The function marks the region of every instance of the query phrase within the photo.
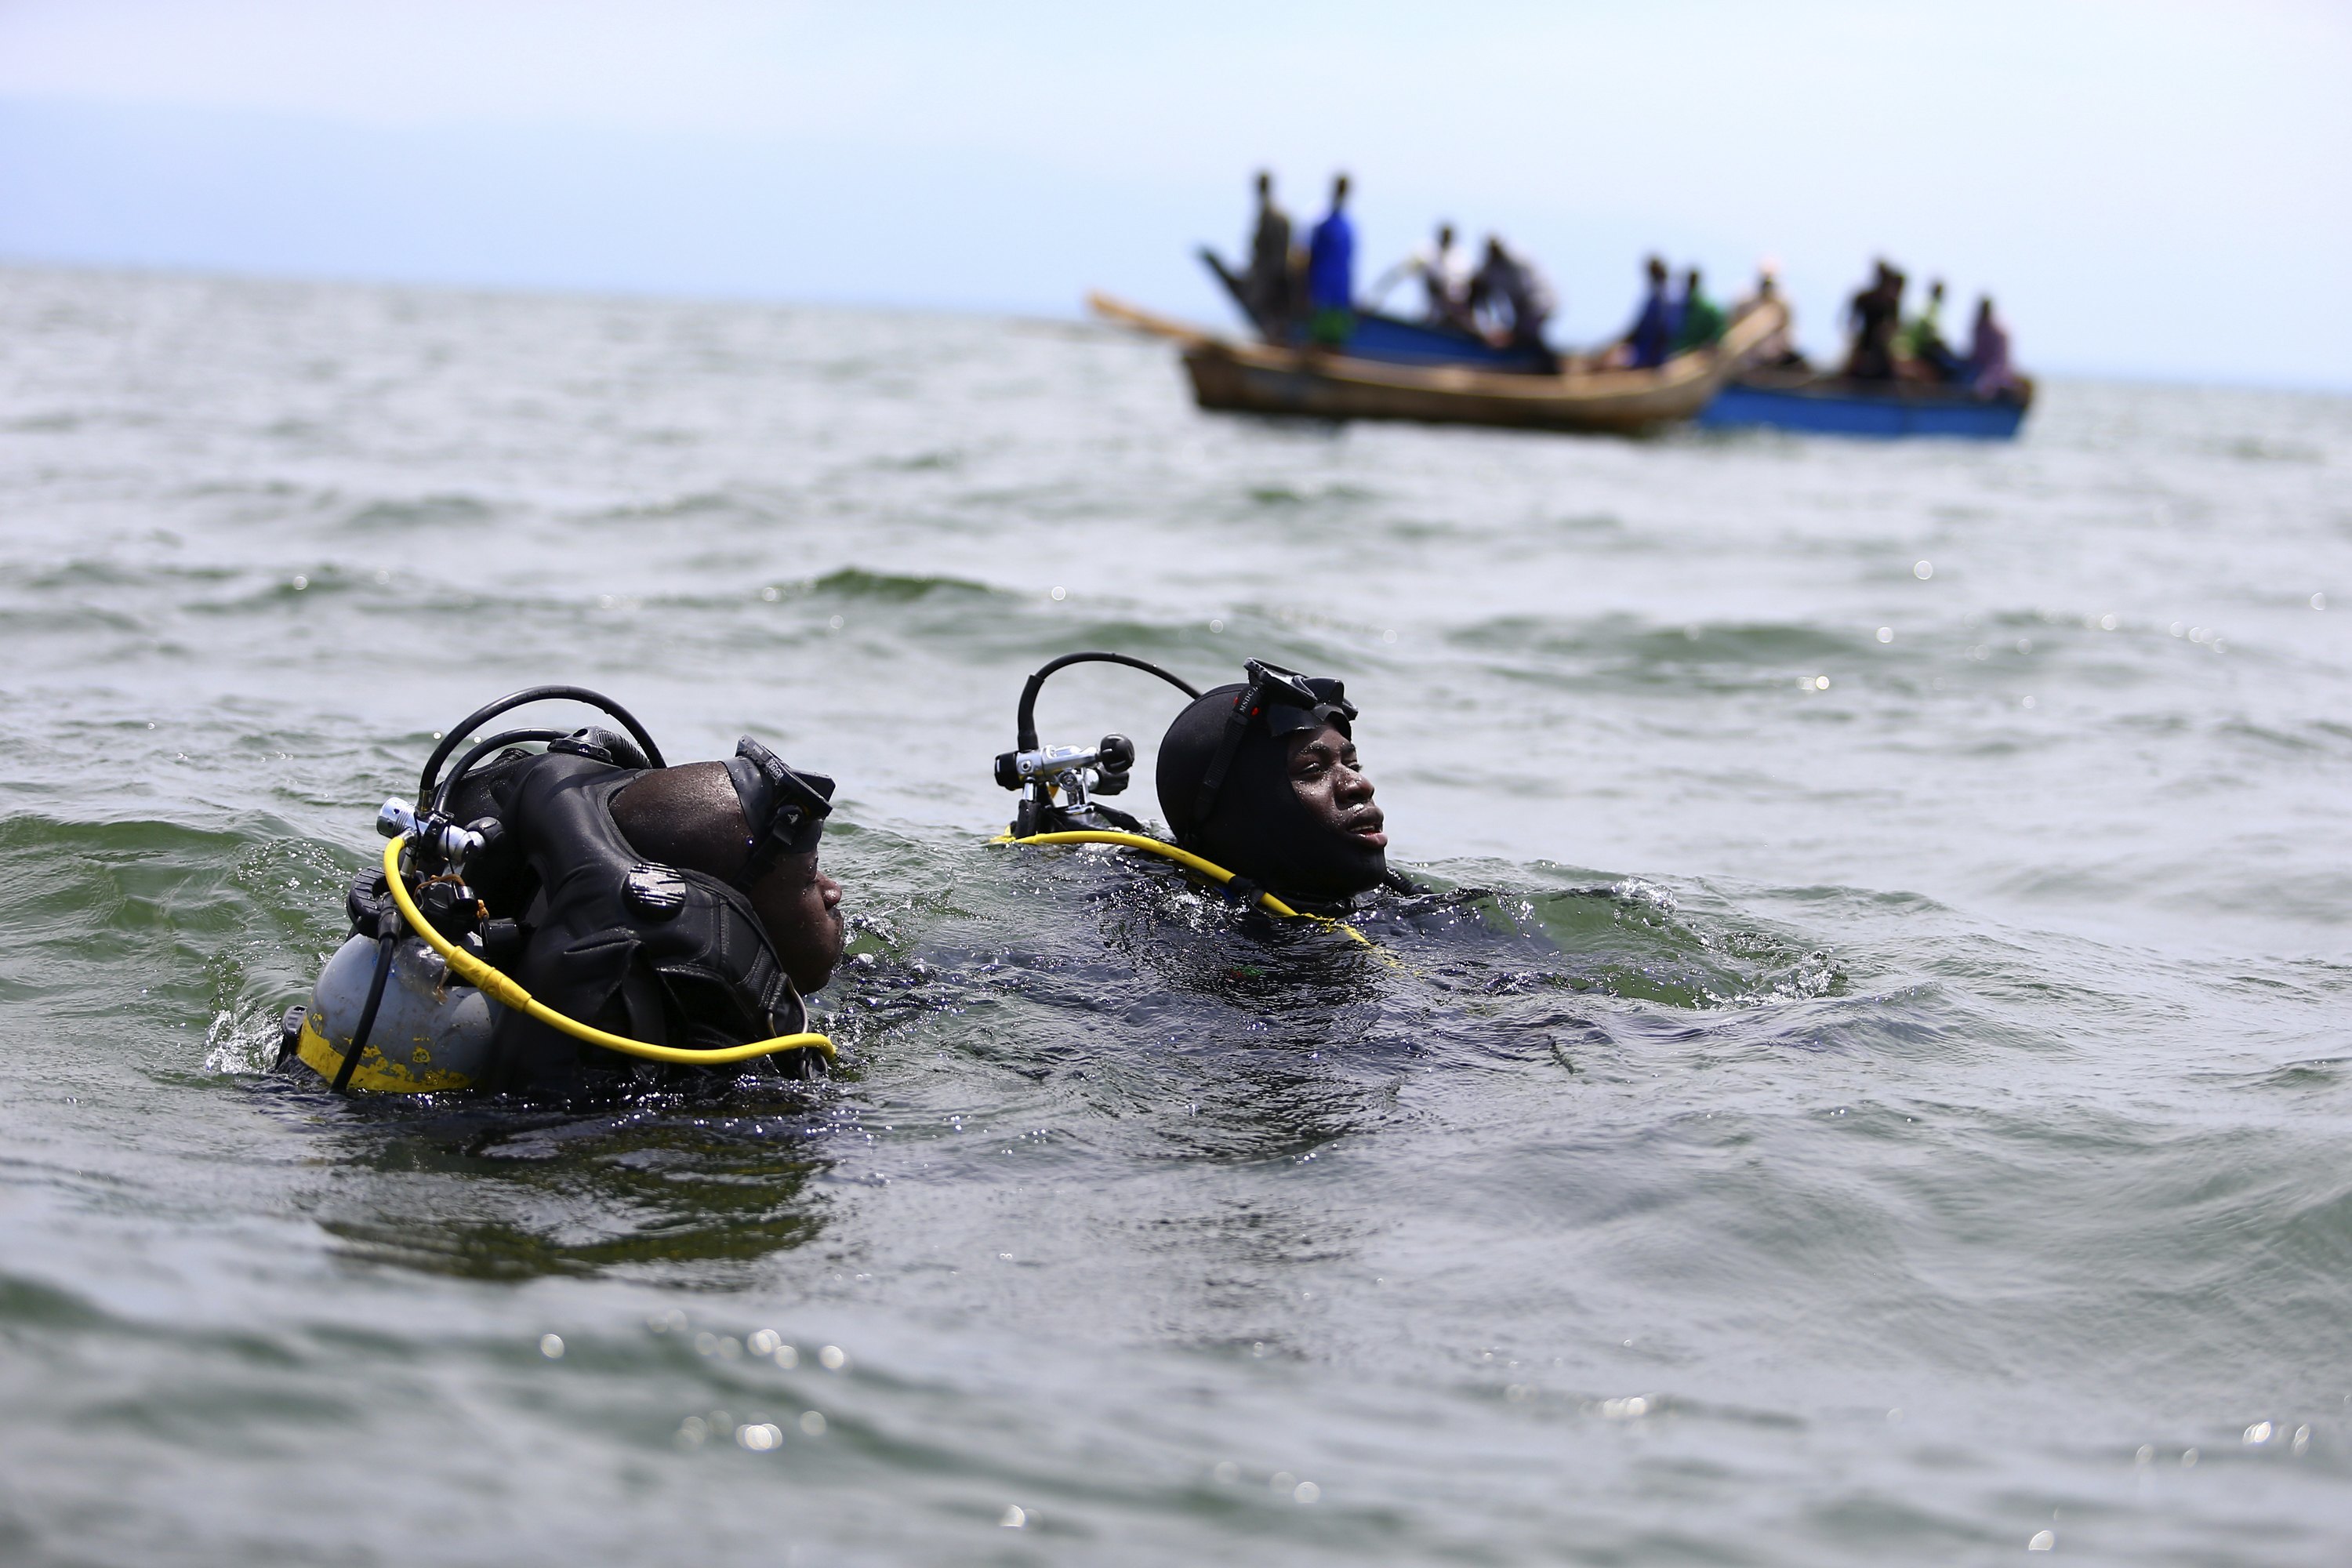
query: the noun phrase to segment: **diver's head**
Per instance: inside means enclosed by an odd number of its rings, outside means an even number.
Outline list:
[[[631,847],[650,860],[698,871],[737,888],[749,899],[787,974],[803,995],[823,988],[840,960],[845,938],[839,884],[819,869],[819,841],[833,787],[832,780],[788,768],[755,742],[744,738],[734,759],[649,771],[613,798],[611,813]]]
[[[1339,680],[1307,678],[1252,660],[1247,683],[1214,688],[1181,710],[1161,741],[1155,773],[1161,810],[1179,844],[1294,902],[1334,903],[1375,887],[1386,877],[1384,818],[1351,741],[1354,709]]]

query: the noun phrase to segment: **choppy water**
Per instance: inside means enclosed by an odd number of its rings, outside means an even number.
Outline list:
[[[2030,1547],[2113,1563],[2339,1563],[2352,1548],[2351,966],[2352,402],[2317,397],[2056,384],[2017,447],[1864,446],[1759,437],[1618,442],[1213,421],[1192,412],[1163,350],[1051,323],[7,271],[0,290],[0,1559],[38,1563],[1982,1563]],[[383,796],[405,792],[434,731],[491,694],[536,679],[601,686],[647,717],[675,760],[723,754],[744,729],[845,781],[830,847],[867,955],[821,999],[853,1070],[813,1093],[565,1118],[344,1102],[261,1071],[276,1012],[306,994]],[[1309,934],[1261,942],[1151,873],[983,846],[1010,805],[986,777],[1027,669],[1081,646],[1126,648],[1212,681],[1254,653],[1348,678],[1400,859],[1493,902],[1380,912],[1383,961]],[[1140,677],[1081,669],[1048,688],[1048,738],[1154,737],[1171,704]]]

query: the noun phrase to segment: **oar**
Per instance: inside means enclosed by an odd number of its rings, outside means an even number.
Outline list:
[[[1087,303],[1095,313],[1107,320],[1142,332],[1191,345],[1205,344],[1216,341],[1213,334],[1126,303],[1099,291],[1092,291],[1087,297]]]

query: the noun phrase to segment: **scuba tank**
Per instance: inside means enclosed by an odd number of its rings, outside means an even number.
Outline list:
[[[365,1091],[422,1093],[470,1088],[487,1077],[493,1036],[503,1008],[464,983],[449,984],[447,964],[415,936],[395,942],[387,984],[379,992],[372,983],[380,957],[380,942],[356,933],[333,955],[319,977],[309,1007],[299,1009],[295,1029],[296,1055],[330,1082]],[[347,1079],[341,1072],[355,1036],[362,1043],[361,1059]],[[365,1035],[358,1029],[372,995],[379,1004]]]
[[[467,1089],[565,1094],[659,1075],[646,1062],[707,1068],[772,1058],[794,1077],[834,1050],[824,1035],[807,1032],[807,1012],[742,890],[697,871],[646,863],[629,845],[608,809],[613,797],[662,762],[658,747],[625,709],[585,689],[545,686],[515,693],[477,711],[446,733],[420,774],[416,807],[394,798],[379,810],[376,829],[388,842],[379,867],[354,878],[345,904],[352,931],[318,976],[309,1006],[289,1009],[282,1022],[280,1064],[298,1059],[336,1089],[412,1094]],[[830,807],[831,780],[793,772],[746,737],[731,767],[761,783],[759,837],[812,851]],[[620,721],[627,735],[603,729],[504,731],[473,745],[444,780],[438,771],[453,751],[489,720],[522,703],[558,699],[590,702]]]
[[[415,934],[386,939],[355,931],[328,962],[316,982],[310,1005],[290,1017],[293,1053],[333,1086],[373,1092],[423,1093],[471,1089],[488,1079],[494,1035],[506,1010],[478,989],[450,975],[448,963]]]
[[[352,932],[321,971],[308,1006],[290,1010],[281,1024],[281,1059],[299,1058],[340,1091],[423,1093],[473,1089],[489,1081],[495,1037],[507,1009],[459,973],[398,910],[384,870],[374,868],[356,876],[345,899]],[[504,839],[503,824],[483,816],[469,829],[429,818],[422,824],[405,803],[394,799],[378,813],[380,834],[403,840],[415,886],[403,889],[444,940],[465,942],[486,962],[505,962],[520,950],[525,932],[516,920],[489,920],[487,903],[462,880],[466,861]]]

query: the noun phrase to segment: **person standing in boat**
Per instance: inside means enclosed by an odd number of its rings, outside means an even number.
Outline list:
[[[1921,311],[1904,325],[1895,338],[1897,360],[1916,367],[1915,374],[1941,384],[1961,380],[1963,370],[1960,360],[1940,334],[1940,313],[1946,294],[1943,280],[1934,279],[1929,286]]]
[[[1694,266],[1686,271],[1684,294],[1679,305],[1672,351],[1677,353],[1698,348],[1710,347],[1721,339],[1727,326],[1724,311],[1703,293],[1701,270]]]
[[[1970,350],[1963,369],[1972,390],[1978,396],[1990,398],[2016,395],[2020,384],[2012,364],[2010,334],[1995,315],[1991,296],[1980,296],[1973,328]]]
[[[1245,301],[1253,319],[1270,342],[1285,340],[1292,312],[1291,222],[1274,198],[1272,174],[1265,170],[1256,174],[1257,213],[1244,282]]]
[[[1496,322],[1496,332],[1513,349],[1531,352],[1539,361],[1544,374],[1557,372],[1557,360],[1543,339],[1544,329],[1557,304],[1551,288],[1530,259],[1509,250],[1498,236],[1488,236],[1483,263],[1470,284],[1469,297],[1472,310],[1484,310]]]
[[[1355,240],[1352,226],[1344,210],[1349,189],[1349,176],[1342,173],[1334,177],[1328,214],[1312,230],[1307,268],[1308,341],[1313,345],[1332,348],[1342,346],[1353,333],[1355,320],[1352,283]]]
[[[1633,368],[1654,368],[1663,363],[1672,350],[1675,322],[1669,293],[1669,274],[1664,259],[1654,255],[1645,259],[1647,291],[1640,312],[1612,359]]]
[[[1873,282],[1852,298],[1845,313],[1853,340],[1843,374],[1851,379],[1885,381],[1895,378],[1895,342],[1906,279],[1904,275],[1883,259],[1877,261]]]
[[[1472,330],[1471,298],[1473,269],[1463,247],[1456,243],[1453,226],[1441,222],[1432,246],[1418,248],[1386,272],[1372,287],[1371,297],[1376,303],[1389,289],[1409,278],[1419,277],[1425,294],[1424,320],[1430,324]]]

